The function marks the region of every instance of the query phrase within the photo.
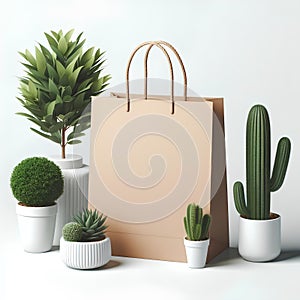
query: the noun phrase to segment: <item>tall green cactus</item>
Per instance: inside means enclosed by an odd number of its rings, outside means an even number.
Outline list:
[[[270,218],[270,193],[278,190],[282,185],[285,177],[290,155],[291,145],[290,140],[286,137],[281,138],[278,144],[275,159],[272,175],[270,177],[270,153],[271,149],[270,134],[270,123],[268,113],[265,107],[261,105],[254,105],[250,111],[248,116],[246,134],[246,170],[247,204],[246,204],[243,185],[241,182],[236,182],[233,187],[235,206],[240,215],[244,216],[250,219],[263,220]]]
[[[188,205],[187,210],[187,214],[184,218],[184,224],[188,240],[195,241],[204,240],[208,238],[208,232],[211,221],[211,216],[207,214],[203,215],[203,211],[202,208],[197,205],[193,203]]]

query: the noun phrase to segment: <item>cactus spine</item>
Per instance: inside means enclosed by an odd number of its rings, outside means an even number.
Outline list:
[[[278,144],[275,159],[272,175],[270,177],[270,153],[271,149],[270,134],[270,123],[268,113],[265,107],[261,105],[254,105],[250,111],[248,116],[246,134],[246,176],[247,198],[247,204],[246,204],[243,185],[241,182],[236,182],[233,188],[235,205],[237,210],[241,215],[251,219],[264,220],[270,218],[270,192],[276,191],[282,186],[286,173],[290,155],[291,145],[290,140],[286,137],[281,138]]]
[[[207,214],[203,215],[203,211],[202,208],[197,205],[193,203],[194,204],[189,204],[187,208],[187,213],[185,217],[184,218],[184,224],[188,240],[195,241],[204,240],[208,238],[208,232],[211,220],[211,216]]]

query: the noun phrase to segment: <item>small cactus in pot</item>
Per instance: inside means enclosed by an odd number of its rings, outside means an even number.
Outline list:
[[[111,245],[109,237],[105,237],[105,230],[109,227],[105,225],[106,217],[94,210],[86,209],[74,217],[74,221],[64,225],[62,232],[62,236],[60,244],[61,246],[61,256],[66,265],[72,268],[81,269],[91,269],[101,267],[109,261],[111,257]]]
[[[207,255],[209,243],[209,229],[211,221],[211,217],[208,213],[203,215],[203,209],[198,205],[194,203],[188,204],[186,216],[184,218],[184,224],[185,230],[187,235],[184,241],[185,248],[188,265],[191,268],[202,268],[205,266]]]

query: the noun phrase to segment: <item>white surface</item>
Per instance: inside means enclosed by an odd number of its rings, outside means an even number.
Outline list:
[[[0,229],[2,240],[15,239],[16,222],[14,208],[9,187],[9,178],[13,166],[28,156],[60,153],[59,146],[42,138],[29,130],[30,122],[14,113],[21,110],[21,106],[15,98],[18,93],[18,77],[23,74],[18,51],[33,50],[37,42],[47,43],[42,33],[52,30],[75,28],[77,34],[83,30],[88,46],[96,46],[106,51],[107,65],[106,72],[112,74],[111,86],[122,83],[125,77],[125,68],[131,52],[142,41],[162,39],[174,45],[181,55],[187,70],[190,88],[200,95],[207,96],[223,96],[225,100],[225,114],[228,173],[228,184],[231,244],[235,246],[238,234],[238,215],[233,207],[232,186],[235,180],[244,180],[245,176],[244,148],[246,115],[251,106],[259,102],[266,105],[269,110],[272,124],[272,151],[274,156],[276,143],[282,135],[288,135],[292,141],[292,155],[286,181],[280,191],[272,195],[272,210],[282,215],[282,235],[283,247],[290,249],[300,249],[300,228],[299,215],[300,205],[298,189],[300,163],[299,154],[300,145],[299,124],[300,92],[299,88],[300,50],[300,2],[296,0],[230,0],[148,1],[130,0],[91,0],[81,1],[77,0],[27,1],[12,0],[6,1],[0,11],[1,39],[0,60],[0,83],[2,108],[0,112],[0,133],[2,140],[2,158],[0,180],[1,199],[0,204]],[[154,49],[149,58],[149,77],[168,78],[169,72],[165,59],[160,52]],[[141,56],[134,61],[131,72],[132,79],[140,78],[143,73]],[[174,64],[175,80],[181,81],[180,67]]]
[[[89,271],[74,270],[66,267],[60,259],[59,252],[55,251],[41,254],[28,254],[17,247],[1,254],[0,259],[0,290],[1,300],[13,300],[17,299],[30,300],[36,300],[71,299],[75,300],[90,299],[105,299],[146,300],[155,299],[159,300],[172,299],[176,300],[197,299],[228,300],[280,300],[285,299],[298,300],[300,291],[299,281],[300,269],[300,252],[291,252],[280,256],[278,261],[269,263],[253,263],[247,262],[238,257],[236,250],[226,252],[216,259],[204,269],[191,269],[184,263],[176,263],[117,257],[113,257],[111,262],[103,268]]]

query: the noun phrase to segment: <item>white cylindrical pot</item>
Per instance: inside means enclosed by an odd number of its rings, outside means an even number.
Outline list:
[[[60,252],[62,260],[66,265],[72,268],[79,269],[92,269],[100,267],[108,263],[111,258],[111,243],[109,237],[107,237],[103,240],[94,242],[73,242],[65,241],[63,236],[60,241]]]
[[[278,257],[281,251],[281,216],[273,214],[274,218],[266,220],[254,220],[241,217],[240,218],[239,235],[238,250],[241,256],[246,260],[254,262],[261,262],[270,261]]]
[[[188,266],[191,268],[202,268],[205,266],[207,257],[209,243],[210,241],[209,239],[205,240],[197,241],[193,241],[187,240],[185,237],[184,242]]]
[[[89,167],[83,164],[82,156],[76,155],[71,155],[63,159],[59,157],[55,157],[53,156],[49,158],[51,160],[61,168],[63,174],[64,180],[64,191],[60,198],[57,200],[58,208],[55,232],[54,237],[53,245],[59,245],[60,239],[62,235],[62,229],[65,224],[71,221],[74,215],[76,215],[84,209],[88,208],[88,189]]]
[[[20,234],[24,250],[28,252],[37,253],[45,252],[51,250],[53,241],[57,208],[56,204],[51,206],[43,207],[31,207],[23,206],[17,203],[16,210]]]

